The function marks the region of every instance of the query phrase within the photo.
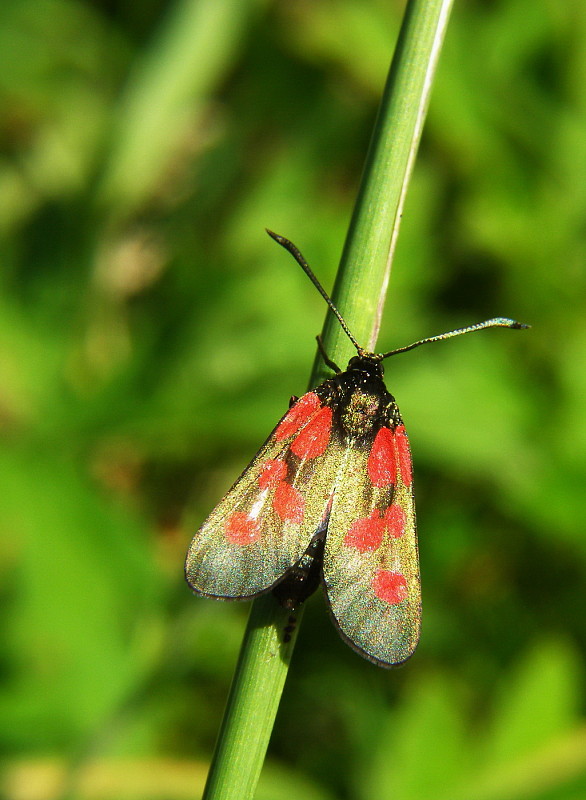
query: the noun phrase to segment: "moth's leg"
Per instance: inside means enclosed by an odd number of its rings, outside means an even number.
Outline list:
[[[342,371],[329,357],[326,352],[320,335],[316,335],[316,339],[318,346],[319,351],[323,359],[325,364],[337,374],[341,373]]]

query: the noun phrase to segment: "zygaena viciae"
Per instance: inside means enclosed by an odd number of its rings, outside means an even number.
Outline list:
[[[378,665],[389,667],[404,662],[416,648],[420,627],[420,587],[410,447],[398,406],[384,385],[382,360],[427,343],[490,327],[528,328],[511,319],[497,318],[422,340],[380,355],[362,349],[297,248],[288,240],[268,230],[268,234],[292,254],[321,293],[358,352],[343,372],[327,357],[318,338],[324,361],[336,374],[301,397],[292,399],[292,404],[255,457],[193,538],[186,560],[186,579],[197,594],[215,598],[249,599],[272,590],[285,608],[293,609],[322,583],[333,620],[343,639],[360,654]]]

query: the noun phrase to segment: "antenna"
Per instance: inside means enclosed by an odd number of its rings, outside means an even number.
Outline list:
[[[463,334],[491,327],[505,327],[513,329],[526,329],[532,326],[511,319],[498,317],[461,328],[445,333],[426,338],[415,342],[409,345],[396,349],[380,355],[381,360],[393,355],[409,351],[421,345],[438,341],[454,337]]]
[[[353,344],[359,353],[364,352],[349,329],[341,314],[335,306],[297,247],[288,239],[266,228],[266,232],[278,243],[293,255],[295,259],[302,268],[324,299],[340,323],[342,328]]]
[[[293,255],[295,259],[302,268],[324,299],[340,323],[341,327],[353,344],[360,356],[365,355],[378,361],[397,354],[409,351],[422,345],[443,340],[467,333],[491,327],[505,327],[513,329],[527,329],[531,326],[511,319],[499,317],[491,319],[438,335],[422,339],[406,346],[382,354],[370,353],[361,348],[349,329],[341,314],[335,306],[297,247],[288,239],[266,228],[267,233],[278,243]],[[323,350],[321,354],[325,357]]]

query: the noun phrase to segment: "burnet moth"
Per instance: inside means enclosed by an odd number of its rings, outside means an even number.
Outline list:
[[[373,353],[361,348],[295,244],[268,230],[269,235],[292,254],[324,298],[357,351],[344,372],[328,358],[318,337],[322,358],[335,375],[301,397],[296,398],[244,472],[206,520],[191,542],[186,561],[186,579],[196,593],[210,598],[247,599],[272,591],[284,607],[292,610],[315,590],[321,580],[333,621],[343,639],[361,655],[384,668],[400,664],[411,656],[419,639],[421,601],[410,446],[400,412],[383,379],[382,360],[422,345],[489,327],[528,328],[511,319],[497,318],[428,338],[386,353]]]

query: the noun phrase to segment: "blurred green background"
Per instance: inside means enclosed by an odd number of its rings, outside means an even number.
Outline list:
[[[193,598],[183,580],[183,558],[190,537],[284,412],[290,395],[304,391],[325,309],[323,302],[298,268],[262,231],[266,225],[295,240],[327,287],[331,287],[403,6],[380,0],[254,1],[4,0],[0,12],[0,472],[2,616],[0,713],[4,771],[3,796],[15,800],[55,798],[195,798],[200,795],[246,619],[247,606]],[[527,332],[491,331],[436,345],[387,362],[387,383],[400,404],[414,451],[424,602],[423,635],[409,664],[390,673],[370,665],[341,643],[318,595],[309,602],[258,793],[259,798],[438,800],[572,800],[586,797],[585,655],[586,315],[586,7],[582,2],[472,1],[455,5],[408,200],[379,345],[385,349],[495,315],[513,316],[534,326]]]

